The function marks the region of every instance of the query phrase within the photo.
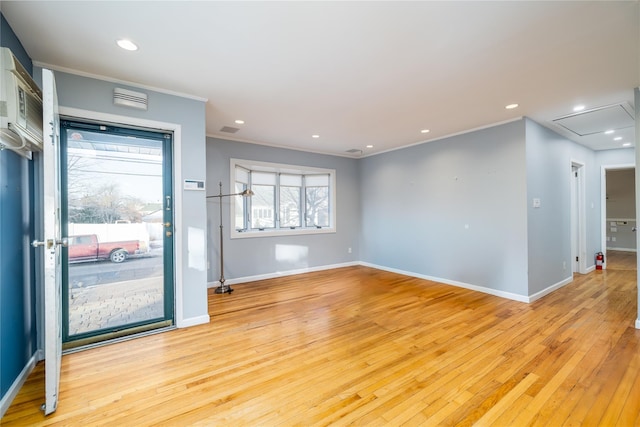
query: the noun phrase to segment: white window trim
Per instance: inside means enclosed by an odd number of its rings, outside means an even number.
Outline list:
[[[307,228],[303,227],[292,229],[266,229],[261,231],[255,230],[250,230],[239,232],[235,230],[235,203],[229,203],[230,208],[229,223],[229,231],[231,239],[239,239],[265,237],[320,234],[336,233],[336,170],[332,169],[304,166],[237,159],[232,158],[230,161],[230,168],[229,193],[235,193],[235,170],[237,165],[249,170],[293,174],[328,174],[330,185],[330,226],[321,228]]]

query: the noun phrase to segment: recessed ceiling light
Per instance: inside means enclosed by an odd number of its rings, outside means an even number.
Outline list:
[[[130,51],[134,51],[138,50],[138,46],[130,40],[126,39],[118,39],[117,42],[118,46],[122,48],[123,49]]]
[[[608,130],[603,133],[607,134],[612,134],[616,131],[612,130]]]
[[[425,134],[430,132],[430,130],[428,129],[423,129],[422,128],[421,133]]]
[[[245,123],[244,120],[241,120],[239,119],[234,121],[236,122],[234,123],[239,124],[243,124]]]
[[[366,148],[373,148],[373,145],[367,145]]]
[[[312,138],[316,138],[316,139],[320,137],[320,135],[316,134],[312,135]]]
[[[585,106],[583,105],[576,105],[573,109],[574,112],[578,112],[584,110],[585,108]]]
[[[626,142],[621,145],[624,147],[628,147],[632,145],[630,142]]]
[[[614,140],[615,141],[619,141],[623,139],[621,136],[617,136],[619,137],[615,137]]]
[[[519,105],[520,104],[514,103],[512,104],[507,105],[506,104],[505,109],[514,109],[518,107]]]

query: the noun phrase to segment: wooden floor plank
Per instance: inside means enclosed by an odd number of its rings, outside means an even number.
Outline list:
[[[235,285],[233,295],[209,293],[208,302],[212,320],[209,324],[166,332],[63,356],[58,411],[45,418],[39,409],[44,397],[44,366],[39,363],[1,421],[2,426],[47,425],[202,425],[206,426],[447,425],[634,425],[640,421],[640,332],[632,327],[637,312],[635,275],[628,254],[617,264],[614,253],[608,260],[608,270],[575,276],[574,282],[529,305],[463,289],[359,266]]]

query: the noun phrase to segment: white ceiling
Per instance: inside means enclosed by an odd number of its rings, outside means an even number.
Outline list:
[[[527,116],[593,149],[619,148],[622,142],[635,142],[633,129],[619,130],[625,141],[613,141],[613,136],[596,133],[581,137],[552,121],[573,113],[574,104],[583,104],[589,110],[620,103],[633,107],[633,88],[640,86],[640,1],[501,2],[249,2],[177,1],[109,2],[1,1],[0,10],[37,64],[207,99],[206,113],[207,135],[298,149],[359,157],[439,138]],[[135,52],[124,51],[115,45],[118,38],[129,38],[141,47]],[[240,128],[234,135],[219,131],[225,126]],[[505,110],[509,103],[519,103],[518,109]],[[234,123],[237,118],[246,121],[242,126]]]

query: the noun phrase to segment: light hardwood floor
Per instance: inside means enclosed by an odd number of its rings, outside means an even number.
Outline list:
[[[1,425],[101,425],[124,426],[163,425],[281,426],[308,425],[447,425],[542,426],[581,425],[625,426],[640,425],[640,331],[634,328],[637,298],[634,269],[610,269],[577,276],[571,284],[529,305],[471,291],[363,267],[352,267],[237,285],[232,295],[209,294],[210,324],[150,336],[63,356],[59,409],[45,419],[39,409],[44,394],[43,367],[39,364],[3,419]]]

